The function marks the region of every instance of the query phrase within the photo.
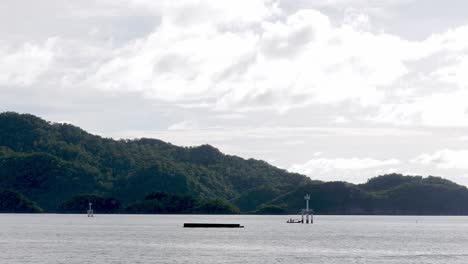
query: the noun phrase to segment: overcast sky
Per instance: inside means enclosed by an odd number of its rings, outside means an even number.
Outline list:
[[[105,137],[122,138],[154,137],[179,145],[190,146],[208,143],[229,154],[265,160],[276,166],[305,174],[314,179],[362,182],[376,175],[393,172],[417,175],[438,175],[468,186],[468,15],[468,2],[464,0],[276,0],[239,0],[233,1],[175,0],[1,0],[0,5],[0,110],[34,114],[55,122],[68,122]]]

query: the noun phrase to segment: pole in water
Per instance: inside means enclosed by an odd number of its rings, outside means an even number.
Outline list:
[[[304,198],[306,201],[306,211],[309,211],[309,205],[310,195],[308,194],[307,193],[304,197]]]
[[[92,203],[90,201],[89,203],[89,210],[88,208],[87,213],[88,217],[93,217]]]
[[[311,197],[309,194],[306,194],[304,197],[304,198],[306,202],[306,207],[305,211],[303,208],[303,215],[305,214],[306,219],[306,223],[309,224],[309,223],[313,223],[313,215],[312,210],[309,209],[309,201]],[[302,222],[304,223],[303,220]]]

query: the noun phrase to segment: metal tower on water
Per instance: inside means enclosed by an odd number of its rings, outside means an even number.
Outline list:
[[[93,217],[94,215],[94,213],[92,209],[92,204],[93,203],[89,202],[89,207],[87,211],[88,218],[89,217]]]
[[[305,223],[313,223],[313,210],[309,209],[309,205],[310,195],[308,194],[307,193],[304,197],[304,198],[306,202],[306,208],[301,210],[302,219],[302,223],[304,223],[304,216],[305,218]]]

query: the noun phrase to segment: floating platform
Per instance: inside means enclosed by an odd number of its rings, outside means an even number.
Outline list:
[[[243,228],[245,227],[239,224],[234,224],[216,223],[184,223],[184,228]]]

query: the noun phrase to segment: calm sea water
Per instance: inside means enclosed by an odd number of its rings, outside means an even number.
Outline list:
[[[24,215],[0,214],[0,263],[174,263],[352,263],[468,263],[468,217],[364,216],[316,216],[314,225],[284,223],[290,216],[219,216],[187,215],[97,215],[93,218],[89,218],[84,215],[56,215],[52,214]],[[218,222],[239,223],[245,225],[245,229],[182,229],[183,222]]]

